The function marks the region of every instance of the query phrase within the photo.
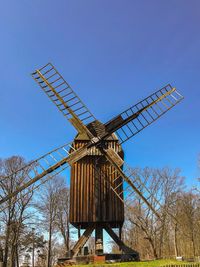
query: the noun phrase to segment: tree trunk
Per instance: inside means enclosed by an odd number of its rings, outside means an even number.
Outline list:
[[[4,262],[3,267],[7,267],[8,255],[9,249],[9,245],[10,229],[10,219],[7,224],[6,234],[5,241],[4,257]]]
[[[161,258],[162,254],[163,240],[164,232],[164,226],[163,224],[162,229],[160,235],[159,249],[159,253],[158,251],[159,258]]]
[[[18,248],[18,244],[16,244],[16,267],[19,267],[19,261]]]
[[[51,249],[52,235],[52,221],[50,217],[49,230],[49,235],[48,250],[48,254],[47,263],[47,267],[51,267]]]
[[[67,251],[69,251],[69,237],[70,233],[69,228],[69,223],[67,223],[67,234],[66,247]]]
[[[10,267],[15,267],[15,255],[16,249],[14,244],[13,243],[11,249],[11,253],[10,258],[11,256],[10,263]]]
[[[158,257],[155,245],[154,244],[152,238],[148,238],[149,241],[152,248],[153,255],[156,260]]]
[[[13,229],[12,232],[12,236],[11,249],[11,254],[10,252],[11,256],[10,254],[11,260],[10,258],[11,267],[15,267],[16,251],[17,235],[17,229]]]
[[[193,254],[194,258],[196,253],[195,248],[194,235],[193,231],[192,234],[192,240]]]
[[[174,233],[174,245],[175,257],[178,257],[179,254],[177,240],[177,232],[178,228],[177,230],[177,224],[175,224]]]

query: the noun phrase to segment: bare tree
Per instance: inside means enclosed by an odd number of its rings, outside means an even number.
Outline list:
[[[4,267],[7,267],[8,257],[10,257],[10,265],[13,267],[16,265],[19,266],[18,257],[18,252],[19,238],[20,234],[25,222],[29,217],[27,213],[28,208],[33,195],[31,188],[29,188],[20,193],[16,196],[10,199],[5,203],[1,207],[1,211],[0,215],[2,220],[5,231],[4,260]],[[17,173],[15,171],[23,167],[26,163],[23,157],[15,156],[4,160],[0,160],[0,177],[1,175],[0,183],[0,196],[3,197],[11,193],[23,183],[27,181],[27,169],[23,170]]]
[[[58,193],[57,205],[56,218],[56,225],[62,236],[64,241],[65,249],[67,251],[69,251],[70,243],[69,245],[70,237],[70,233],[69,214],[69,198],[70,200],[69,190],[66,186],[63,180],[63,184],[60,189]]]
[[[158,221],[152,212],[149,208],[144,209],[141,200],[136,196],[133,200],[132,204],[129,208],[127,212],[127,219],[132,225],[134,232],[140,231],[140,234],[136,234],[138,238],[148,241],[152,252],[152,257],[154,258],[163,257],[163,250],[166,254],[166,247],[171,241],[169,235],[168,236],[169,220],[167,214],[168,214],[173,203],[173,195],[182,190],[183,182],[183,177],[181,177],[178,170],[171,170],[168,168],[158,169],[154,169],[147,168],[143,169],[135,169],[134,174],[140,177],[140,178],[148,188],[152,197],[148,200],[154,208],[157,209],[158,204],[155,200],[155,198],[163,205],[159,212],[163,222]],[[171,250],[171,245],[167,248]]]
[[[47,267],[51,267],[53,258],[52,255],[52,247],[53,241],[52,237],[57,227],[62,230],[62,234],[65,239],[66,245],[68,245],[68,233],[64,232],[66,231],[65,227],[68,222],[64,217],[67,212],[67,208],[64,204],[64,198],[61,202],[62,192],[64,192],[63,198],[68,197],[64,189],[65,184],[62,178],[57,176],[50,180],[42,186],[39,192],[35,206],[43,218],[41,220],[43,228],[48,232],[48,246],[47,263]]]
[[[200,205],[199,196],[190,192],[183,192],[177,201],[176,206],[177,226],[176,234],[177,246],[179,253],[185,254],[187,258],[188,257],[194,257],[198,255],[199,255],[199,242],[200,238],[199,234],[200,234],[199,230],[200,218]]]

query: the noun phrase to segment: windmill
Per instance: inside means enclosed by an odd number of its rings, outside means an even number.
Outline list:
[[[169,84],[149,96],[121,113],[106,123],[102,123],[96,119],[75,93],[70,86],[52,64],[49,63],[32,73],[32,77],[64,116],[74,126],[78,133],[72,142],[59,147],[37,159],[32,162],[18,171],[26,170],[28,181],[18,187],[15,191],[0,199],[0,205],[11,198],[16,200],[19,193],[23,191],[26,187],[32,186],[33,190],[67,168],[71,166],[70,187],[70,223],[78,229],[80,234],[80,229],[84,229],[84,233],[79,235],[79,239],[72,249],[71,254],[74,258],[85,244],[95,229],[95,239],[97,245],[103,242],[103,229],[105,229],[110,236],[119,246],[124,253],[130,253],[137,258],[138,256],[137,252],[129,249],[121,240],[121,230],[124,220],[124,207],[134,193],[138,196],[145,207],[151,210],[152,214],[159,218],[159,210],[162,206],[155,198],[156,208],[152,206],[150,200],[154,197],[139,177],[135,176],[132,170],[124,161],[124,153],[121,145],[127,141],[155,121],[184,98]],[[119,228],[119,234],[117,235],[113,228]]]

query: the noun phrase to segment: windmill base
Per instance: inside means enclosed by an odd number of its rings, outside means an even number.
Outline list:
[[[98,224],[92,224],[87,227],[74,246],[71,251],[67,252],[66,257],[58,260],[58,266],[65,266],[75,264],[79,264],[84,263],[82,264],[95,263],[112,262],[135,261],[139,261],[139,253],[125,245],[121,239],[121,229],[119,232],[119,237],[112,229],[109,224],[104,224],[103,226]],[[106,231],[119,247],[122,253],[120,254],[107,254],[103,253],[103,229],[107,230]],[[95,229],[95,237],[96,245],[94,254],[89,254],[89,252],[87,249],[82,255],[81,253],[82,249],[91,235]]]
[[[77,256],[70,259],[65,258],[59,259],[56,267],[62,267],[79,264],[88,264],[103,263],[122,262],[139,261],[138,255],[128,254],[105,254],[100,256],[94,255],[89,255]]]

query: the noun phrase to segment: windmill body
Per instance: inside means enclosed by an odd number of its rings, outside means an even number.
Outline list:
[[[9,200],[16,201],[20,193],[28,187],[32,186],[32,191],[70,166],[71,170],[70,191],[70,223],[78,229],[84,229],[84,233],[80,235],[78,240],[71,251],[71,255],[75,257],[86,243],[93,231],[95,231],[96,245],[101,247],[100,251],[103,253],[103,229],[105,229],[110,236],[119,246],[123,253],[131,255],[134,259],[138,259],[138,253],[126,246],[121,239],[121,230],[124,220],[124,205],[128,206],[133,204],[133,195],[140,199],[143,212],[150,211],[154,217],[160,220],[162,212],[162,206],[151,193],[145,184],[124,161],[124,154],[121,145],[150,125],[183,99],[183,97],[169,84],[132,106],[104,124],[97,120],[74,92],[70,86],[50,62],[46,65],[32,73],[32,76],[46,94],[68,121],[75,127],[78,133],[73,142],[59,147],[35,160],[15,173],[25,171],[28,179],[27,182],[21,185],[14,191],[5,196],[0,199],[0,205]],[[117,235],[112,228],[119,228],[119,234]],[[155,207],[150,203],[156,203]]]
[[[114,171],[114,167],[103,157],[100,149],[94,147],[89,149],[88,155],[76,162],[71,167],[70,201],[70,223],[78,229],[86,229],[92,225],[95,225],[96,233],[101,232],[104,226],[107,225],[112,228],[117,228],[121,229],[124,221],[124,204],[113,191],[110,186],[111,183],[119,193],[122,192],[123,184],[123,180],[121,176],[118,180]],[[123,160],[123,151],[116,136],[114,134],[108,138],[100,145],[106,148],[112,148]],[[98,121],[94,121],[87,126],[92,133],[96,137],[101,133],[105,132],[105,128],[103,124]],[[77,135],[73,143],[74,148],[77,149],[84,146],[89,142],[89,138],[84,133]],[[106,178],[100,176],[102,173],[106,174]],[[96,236],[96,240],[100,238]],[[123,198],[123,193],[121,197]]]

